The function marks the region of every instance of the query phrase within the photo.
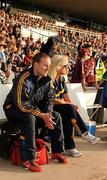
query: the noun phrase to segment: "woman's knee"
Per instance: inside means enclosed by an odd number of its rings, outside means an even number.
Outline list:
[[[72,104],[66,104],[65,109],[66,107],[66,111],[70,112],[73,111],[71,112],[75,111],[74,112],[76,111]]]

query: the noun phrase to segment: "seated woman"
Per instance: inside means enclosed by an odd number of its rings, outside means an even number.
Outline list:
[[[66,76],[69,70],[68,60],[68,56],[56,55],[55,54],[51,60],[51,66],[50,75],[53,80],[53,87],[55,92],[54,105],[54,110],[60,113],[62,117],[63,127],[65,142],[65,153],[74,157],[78,157],[82,154],[76,149],[75,144],[75,143],[72,136],[73,134],[73,126],[74,126],[81,136],[84,139],[90,143],[93,144],[97,143],[97,142],[101,139],[94,136],[87,131],[87,128],[84,122],[79,114],[77,110],[78,107],[75,105],[73,103],[68,92],[64,76]]]

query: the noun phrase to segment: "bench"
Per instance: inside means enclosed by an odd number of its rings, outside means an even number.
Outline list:
[[[20,131],[19,132],[19,127],[17,126],[15,126],[7,120],[5,114],[3,110],[3,106],[2,108],[5,99],[12,86],[12,84],[0,84],[0,156],[6,159],[7,157],[8,159],[8,147],[9,149],[8,145],[10,140],[10,137],[16,136],[16,133],[17,135]]]
[[[0,128],[1,132],[3,127],[3,130],[6,125],[7,127],[8,122],[5,116],[5,114],[3,110],[3,106],[2,108],[5,99],[12,86],[12,84],[3,84],[5,85],[1,84],[0,85]]]

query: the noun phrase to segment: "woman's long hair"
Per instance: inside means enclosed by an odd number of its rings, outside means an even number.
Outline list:
[[[51,60],[51,64],[50,75],[53,80],[54,80],[57,75],[57,70],[59,66],[62,67],[63,67],[63,66],[68,64],[68,56],[66,55],[54,55]]]

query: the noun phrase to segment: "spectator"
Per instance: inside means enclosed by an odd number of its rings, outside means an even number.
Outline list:
[[[7,65],[6,75],[7,79],[7,83],[10,84],[12,84],[15,77],[15,75],[13,71],[12,70],[12,65],[13,64],[9,63]]]
[[[4,46],[5,48],[6,44],[3,37],[0,37],[0,58],[2,62],[1,69],[2,70],[5,72],[6,68],[6,56],[4,50]]]
[[[87,128],[84,122],[80,116],[77,110],[78,107],[75,105],[73,103],[68,92],[68,90],[65,82],[64,75],[66,75],[68,73],[68,69],[69,65],[68,62],[68,58],[67,56],[55,55],[52,59],[51,69],[50,74],[53,79],[54,84],[53,82],[54,87],[53,87],[55,92],[54,105],[54,110],[60,113],[62,118],[63,127],[64,135],[65,149],[65,153],[74,157],[78,157],[82,154],[76,149],[74,141],[72,137],[73,133],[73,126],[79,129],[78,133],[79,132],[82,138],[89,142],[93,144],[97,143],[100,139],[88,133]]]
[[[84,48],[82,48],[80,52],[79,57],[77,61],[75,66],[74,71],[72,74],[72,77],[71,82],[74,83],[82,83],[83,89],[86,90],[87,90],[88,85],[94,82],[95,84],[95,62],[94,58],[92,62],[92,60],[90,60],[90,54],[88,49]]]
[[[99,85],[102,85],[103,83],[103,88],[104,86],[102,94],[101,103],[104,108],[107,108],[107,58],[104,62],[104,66],[106,71],[105,72],[103,76],[101,81],[100,81]]]
[[[28,49],[27,53],[24,59],[24,66],[27,67],[30,65],[31,65],[32,60],[31,62],[32,58],[32,53],[31,49]]]
[[[58,41],[57,37],[49,37],[49,38],[45,44],[43,44],[40,50],[40,52],[41,52],[45,53],[51,57],[56,54],[58,54],[57,49],[58,45]]]
[[[21,127],[21,134],[25,139],[26,149],[24,153],[26,153],[26,158],[22,160],[24,161],[24,165],[29,168],[29,170],[37,172],[41,171],[41,167],[35,163],[35,124],[37,127],[40,126],[47,127],[49,131],[51,137],[52,157],[53,159],[57,160],[61,163],[67,163],[67,162],[66,158],[62,155],[61,156],[61,152],[63,152],[63,134],[60,114],[56,112],[53,112],[53,94],[51,86],[51,78],[47,75],[50,69],[50,65],[51,63],[50,59],[47,55],[42,53],[39,53],[34,56],[33,60],[32,67],[25,70],[15,79],[13,86],[11,90],[7,96],[4,105],[4,110],[8,120],[15,124],[19,123]]]
[[[2,62],[0,58],[0,84],[6,84],[7,83],[7,79],[4,71],[1,70]]]

